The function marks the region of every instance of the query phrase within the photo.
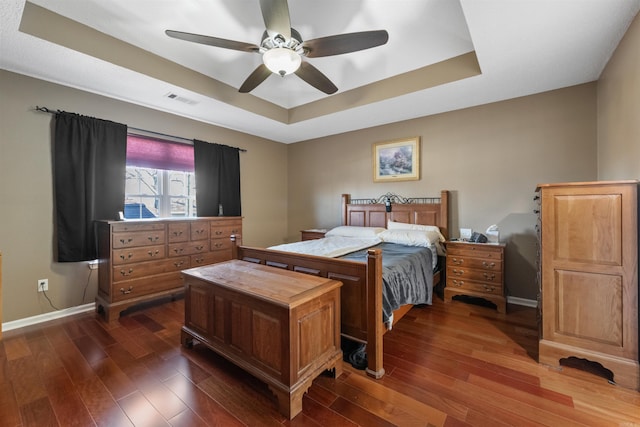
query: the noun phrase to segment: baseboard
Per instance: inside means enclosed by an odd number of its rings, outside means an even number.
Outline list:
[[[55,311],[18,320],[2,323],[2,330],[3,332],[24,327],[41,323],[73,315],[95,310],[95,303],[91,303],[65,309]]]
[[[523,306],[535,308],[537,308],[538,304],[537,305],[537,300],[532,300],[518,297],[508,296],[506,301],[510,304],[518,305]]]
[[[82,313],[95,310],[95,302],[83,305],[34,316],[14,321],[8,322],[2,324],[2,332],[37,324],[56,319]],[[525,306],[535,308],[537,308],[537,301],[533,300],[510,296],[508,296],[506,301],[510,304]]]

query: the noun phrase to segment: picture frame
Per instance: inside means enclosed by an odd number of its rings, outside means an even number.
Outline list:
[[[373,144],[373,178],[374,182],[390,182],[420,180],[420,137],[410,137],[390,141],[378,142]]]

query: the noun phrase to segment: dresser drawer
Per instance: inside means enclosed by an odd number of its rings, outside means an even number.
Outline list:
[[[155,261],[151,261],[142,263],[128,264],[124,264],[119,266],[115,266],[112,270],[112,278],[113,282],[117,282],[130,280],[150,275],[165,273],[173,271],[178,271],[190,267],[190,258],[185,256],[186,257],[180,257]]]
[[[165,243],[165,231],[163,227],[162,230],[139,231],[123,233],[113,233],[112,247],[115,249],[132,247],[158,245]]]
[[[115,233],[125,232],[142,231],[158,231],[165,230],[165,226],[164,223],[150,222],[146,223],[134,222],[130,222],[125,221],[111,224],[112,232]]]
[[[168,223],[168,243],[185,242],[189,240],[190,230],[189,223],[185,222],[179,222],[175,223]]]
[[[480,281],[487,282],[502,284],[502,271],[491,271],[474,269],[458,267],[447,267],[447,277],[454,279],[468,279]]]
[[[472,280],[448,278],[447,285],[454,289],[464,290],[474,292],[486,294],[499,295],[503,295],[503,287],[501,283],[494,284],[488,283],[477,282]]]
[[[212,239],[216,238],[229,237],[232,235],[242,234],[242,227],[240,223],[229,223],[224,225],[220,225],[213,223],[211,225],[211,231],[210,236]]]
[[[165,245],[157,245],[153,246],[139,247],[113,250],[112,261],[114,265],[146,261],[157,259],[165,258],[166,255],[165,250]]]
[[[226,237],[228,238],[215,239],[211,239],[211,251],[227,250],[231,250],[232,246],[232,242],[230,236]]]
[[[183,243],[169,244],[168,247],[169,257],[197,254],[209,251],[209,240],[202,240],[200,241],[195,241]]]
[[[217,251],[199,254],[195,255],[191,255],[191,267],[199,267],[197,266],[212,264],[225,261],[232,259],[232,255],[231,250],[223,250],[221,251]]]
[[[207,221],[197,221],[190,224],[190,239],[194,241],[198,240],[202,240],[209,239],[210,233],[210,223]]]
[[[143,277],[141,278],[113,284],[111,295],[113,302],[123,301],[136,298],[170,289],[178,288],[182,286],[182,276],[180,271],[152,276]]]

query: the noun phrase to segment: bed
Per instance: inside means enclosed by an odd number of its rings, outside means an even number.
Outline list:
[[[364,251],[366,257],[361,261],[337,257],[327,257],[281,251],[269,249],[233,245],[234,257],[242,260],[334,279],[342,282],[341,295],[341,333],[345,338],[366,344],[367,362],[366,373],[375,378],[381,378],[384,374],[382,355],[383,351],[383,336],[387,329],[383,320],[383,263],[382,250],[374,247]],[[389,221],[411,224],[436,225],[444,237],[448,237],[448,217],[449,191],[441,191],[440,197],[405,198],[392,193],[388,193],[375,199],[353,199],[347,194],[342,194],[342,225],[362,227],[386,227]],[[393,313],[393,322],[396,322],[413,307],[405,304]],[[432,273],[432,288],[441,282],[440,269]]]

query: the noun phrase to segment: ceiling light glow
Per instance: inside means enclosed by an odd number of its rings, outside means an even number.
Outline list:
[[[282,76],[290,74],[296,71],[301,66],[301,58],[299,54],[289,48],[277,47],[278,48],[273,48],[267,51],[263,54],[263,61],[265,65],[269,70]]]

